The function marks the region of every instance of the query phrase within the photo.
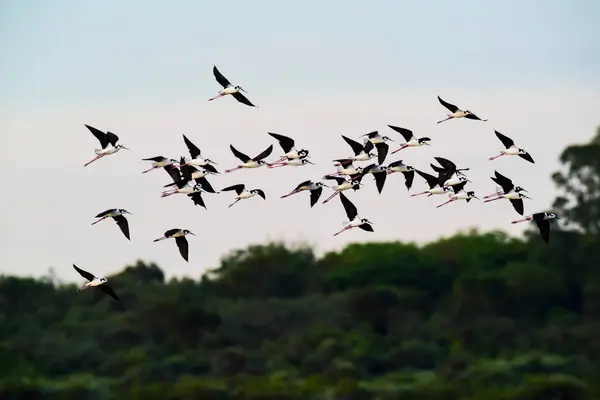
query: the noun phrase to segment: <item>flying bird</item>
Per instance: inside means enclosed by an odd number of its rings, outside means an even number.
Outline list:
[[[411,197],[419,196],[425,194],[429,196],[443,194],[451,189],[447,187],[442,186],[439,181],[439,178],[424,172],[417,170],[416,171],[421,177],[425,179],[429,187],[429,189],[420,193],[412,194]]]
[[[359,190],[361,184],[360,179],[355,181],[347,180],[343,177],[340,177],[332,175],[326,175],[323,179],[332,179],[336,181],[337,185],[331,188],[335,191],[328,198],[323,201],[323,205],[329,201],[334,197],[342,192],[346,190],[353,189],[354,191]]]
[[[198,183],[192,185],[190,181],[181,180],[175,183],[177,187],[173,189],[161,192],[161,198],[167,197],[176,194],[184,194],[191,198],[195,205],[199,205],[206,209],[206,207],[201,195],[202,191],[207,192],[202,187],[202,185]]]
[[[553,220],[560,219],[558,215],[554,213],[546,212],[539,212],[531,215],[523,219],[510,222],[514,224],[533,220],[536,224],[538,228],[540,234],[543,239],[546,243],[549,243],[550,227],[550,221]]]
[[[367,161],[373,158],[377,157],[377,154],[370,151],[374,149],[374,145],[370,140],[365,140],[365,144],[361,144],[343,135],[341,135],[348,145],[350,145],[354,153],[354,156],[348,158],[348,160],[355,161]]]
[[[184,184],[192,180],[193,180],[200,185],[203,190],[208,193],[216,193],[212,186],[206,178],[207,175],[212,174],[216,174],[208,170],[203,167],[197,168],[193,166],[183,164],[180,169],[180,171],[175,168],[173,168],[176,172],[170,174],[174,182],[163,186],[166,187],[170,187],[175,186],[179,184],[186,185]],[[183,156],[181,159],[183,160]]]
[[[401,134],[406,142],[399,148],[391,152],[392,155],[399,151],[405,148],[410,147],[417,147],[425,145],[429,145],[430,147],[429,141],[432,140],[428,137],[416,138],[411,130],[404,128],[399,127],[390,125],[388,125],[391,129]]]
[[[508,199],[517,213],[523,216],[524,209],[523,202],[523,198],[531,199],[522,192],[526,192],[526,190],[519,186],[515,186],[512,181],[512,180],[495,171],[495,177],[491,177],[492,180],[500,186],[502,190],[491,195],[485,196],[484,195],[485,203],[502,199]]]
[[[81,269],[74,264],[73,265],[74,269],[84,278],[90,281],[78,289],[78,292],[89,288],[90,287],[97,287],[105,293],[114,299],[118,301],[119,299],[115,292],[111,288],[107,283],[106,285],[107,279],[103,277],[97,277],[90,273]]]
[[[441,168],[431,164],[432,169],[438,173],[438,178],[441,185],[446,187],[451,186],[457,185],[463,182],[472,182],[467,179],[463,171],[467,171],[471,168],[466,168],[458,169],[455,163],[445,158],[439,157],[433,157],[441,166]]]
[[[217,81],[224,89],[220,91],[218,95],[208,100],[211,101],[226,95],[231,95],[239,102],[248,106],[255,107],[241,92],[241,91],[246,92],[241,86],[234,86],[230,83],[228,79],[223,76],[219,71],[216,66],[213,66],[213,73]]]
[[[263,159],[269,156],[273,149],[273,145],[271,145],[261,153],[255,157],[251,158],[245,154],[240,152],[234,147],[230,144],[230,148],[233,153],[243,164],[231,169],[225,170],[225,173],[229,173],[239,169],[246,168],[257,168],[267,163]]]
[[[529,153],[523,149],[516,147],[513,140],[497,131],[495,133],[499,140],[502,142],[506,149],[501,151],[499,155],[489,158],[490,161],[505,155],[517,155],[533,164],[535,162]]]
[[[310,191],[310,204],[312,208],[315,205],[319,199],[322,193],[324,187],[330,187],[320,182],[315,182],[308,180],[299,184],[293,191],[286,195],[281,196],[281,198],[285,198],[290,196],[307,190]]]
[[[153,240],[153,242],[156,242],[171,238],[174,238],[177,246],[182,257],[187,263],[188,261],[189,247],[188,242],[185,236],[188,235],[196,235],[188,229],[183,229],[173,228],[175,229],[170,229],[165,232],[163,237]]]
[[[263,190],[259,189],[246,190],[245,185],[243,184],[237,184],[221,189],[221,191],[235,191],[237,195],[234,202],[228,206],[231,207],[241,200],[251,198],[257,195],[263,198],[263,200],[267,198]]]
[[[369,142],[373,144],[377,150],[378,164],[383,164],[388,153],[389,147],[386,142],[388,141],[395,142],[387,136],[382,136],[376,131],[375,131],[362,135],[361,137],[367,136]]]
[[[274,165],[272,164],[268,164],[269,169],[287,166],[303,166],[309,164],[316,165],[307,158],[302,158],[300,159],[293,159],[288,161],[284,161]]]
[[[447,102],[442,99],[438,95],[438,99],[441,104],[451,112],[450,114],[447,114],[447,118],[443,120],[437,121],[438,124],[442,122],[446,121],[450,119],[461,118],[465,118],[474,120],[487,121],[487,119],[481,119],[475,114],[468,110],[460,110],[457,106]]]
[[[171,159],[161,156],[158,156],[154,157],[141,159],[144,161],[151,161],[152,163],[152,167],[148,169],[143,171],[142,173],[146,173],[151,171],[155,169],[161,168],[172,167],[177,164],[177,160],[173,159]]]
[[[437,206],[437,208],[441,207],[452,202],[459,200],[464,200],[467,202],[474,198],[480,200],[475,195],[474,191],[465,191],[464,188],[467,182],[468,181],[464,181],[451,187],[455,192],[449,195],[449,200],[444,203]]]
[[[86,124],[85,125],[92,134],[97,138],[101,145],[101,149],[95,149],[96,157],[90,161],[85,164],[84,163],[84,167],[105,156],[117,153],[119,150],[124,149],[129,150],[128,148],[120,144],[117,144],[119,137],[115,134],[111,132],[103,132],[93,127]]]
[[[361,180],[364,176],[368,174],[372,174],[375,180],[378,193],[382,194],[381,193],[383,189],[388,173],[388,166],[383,166],[379,164],[371,164],[366,167],[363,170],[360,175],[350,178],[353,180]]]
[[[303,159],[309,155],[309,151],[305,149],[296,150],[294,146],[295,146],[295,141],[291,138],[280,134],[268,132],[267,133],[278,141],[280,146],[284,152],[284,155],[279,158],[280,159],[270,165],[275,165],[282,162],[286,161],[290,161],[299,159]]]
[[[340,197],[341,201],[346,213],[349,222],[343,229],[333,235],[336,236],[347,230],[358,227],[359,228],[369,232],[373,232],[372,222],[365,218],[359,218],[356,206],[342,193],[340,193]]]
[[[410,190],[414,179],[415,170],[412,166],[404,165],[403,160],[399,160],[388,164],[387,169],[388,174],[398,173],[402,173],[405,178],[405,185],[409,191]]]
[[[355,176],[361,173],[363,169],[362,167],[353,167],[353,161],[349,159],[338,159],[334,161],[335,165],[339,167],[337,171],[327,175],[330,176],[351,176],[349,177]]]
[[[201,150],[193,143],[183,134],[183,138],[190,155],[191,159],[187,161],[182,157],[183,163],[182,165],[180,160],[180,166],[185,165],[197,166],[204,167],[211,170],[213,172],[217,173],[216,169],[210,164],[219,165],[210,159],[201,157]]]
[[[107,218],[111,217],[116,223],[119,227],[122,232],[127,239],[130,240],[130,235],[128,222],[124,214],[132,214],[124,209],[109,209],[96,215],[95,218],[100,218],[91,224],[94,225],[102,221]]]

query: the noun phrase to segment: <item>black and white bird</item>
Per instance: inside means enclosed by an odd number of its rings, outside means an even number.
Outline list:
[[[208,100],[211,101],[221,97],[228,95],[232,95],[237,101],[248,106],[255,107],[241,92],[241,91],[246,92],[241,86],[237,85],[235,86],[230,83],[228,79],[223,76],[217,68],[216,66],[213,66],[213,73],[217,81],[224,89],[220,91],[218,95]]]
[[[188,229],[183,229],[173,228],[175,229],[170,229],[165,232],[163,237],[153,240],[153,242],[156,242],[171,238],[174,238],[177,246],[182,257],[188,263],[189,247],[188,242],[185,236],[188,235],[196,235]]]
[[[251,158],[245,154],[239,151],[234,147],[230,144],[230,148],[233,153],[243,164],[237,166],[237,167],[229,169],[224,171],[225,173],[229,173],[239,169],[246,168],[258,168],[266,164],[267,164],[263,159],[269,156],[274,148],[272,144],[261,153],[255,157]]]
[[[550,221],[553,220],[560,219],[558,215],[554,213],[546,212],[542,212],[538,213],[535,213],[523,219],[510,222],[513,224],[529,221],[533,220],[536,224],[538,228],[540,234],[543,239],[546,243],[549,243],[550,227]]]
[[[329,179],[337,181],[337,185],[330,187],[335,191],[328,198],[323,201],[323,205],[324,204],[331,200],[334,196],[341,194],[341,192],[346,190],[353,189],[354,191],[359,190],[360,186],[361,186],[360,179],[354,181],[345,179],[347,178],[331,175],[327,175],[322,178],[325,179]]]
[[[180,164],[181,166],[179,170],[172,168],[176,171],[170,170],[166,170],[168,171],[174,182],[163,186],[166,187],[171,187],[182,183],[184,184],[192,180],[199,184],[204,191],[208,193],[216,193],[212,186],[206,178],[206,175],[217,174],[202,167],[197,168],[191,165]],[[182,157],[180,163],[184,161]]]
[[[235,191],[237,195],[234,202],[228,206],[231,207],[241,200],[251,198],[257,195],[261,197],[265,200],[266,196],[263,190],[259,189],[255,189],[249,190],[246,189],[244,184],[237,184],[221,189],[221,192],[226,191]]]
[[[120,144],[117,144],[119,137],[115,134],[111,132],[103,132],[98,129],[93,127],[86,124],[85,125],[92,134],[97,138],[101,145],[101,149],[94,149],[96,157],[90,161],[85,164],[84,163],[84,167],[105,156],[114,154],[123,149],[129,150],[128,148]]]
[[[333,160],[335,164],[334,165],[338,167],[337,171],[327,175],[330,176],[347,176],[351,177],[359,175],[362,172],[363,168],[359,166],[360,167],[355,167],[352,160],[348,159],[336,159],[338,160]]]
[[[398,173],[402,173],[405,178],[405,185],[408,190],[410,190],[414,179],[414,175],[415,171],[414,167],[404,164],[403,160],[399,160],[388,164],[387,169],[388,174]]]
[[[359,218],[356,206],[342,193],[340,193],[341,202],[345,210],[349,222],[344,228],[333,235],[333,236],[337,236],[343,232],[353,228],[359,228],[369,232],[373,232],[372,222],[365,218]]]
[[[438,173],[438,178],[442,186],[453,186],[459,184],[463,182],[471,182],[462,171],[467,171],[471,168],[466,168],[458,169],[455,163],[445,158],[439,157],[433,157],[441,166],[441,168],[433,164],[430,164],[432,168]]]
[[[474,120],[487,121],[487,119],[482,119],[480,118],[472,112],[468,110],[461,110],[455,105],[442,100],[438,95],[438,99],[441,104],[450,111],[450,114],[447,114],[447,118],[443,120],[437,121],[438,124],[445,121],[452,119],[461,118],[465,118]]]
[[[323,187],[330,187],[320,182],[315,182],[308,180],[301,183],[292,191],[288,194],[281,196],[281,198],[285,198],[303,191],[310,191],[310,204],[312,208],[317,202],[322,194]]]
[[[374,149],[374,145],[370,140],[365,140],[365,144],[361,144],[343,135],[341,135],[346,142],[352,149],[354,153],[354,156],[348,158],[348,160],[355,161],[367,161],[378,156],[376,153],[371,151]]]
[[[128,222],[124,214],[132,214],[124,209],[109,209],[96,215],[95,218],[100,218],[91,224],[94,225],[100,222],[109,217],[113,219],[119,227],[122,232],[127,239],[130,240],[130,235]]]
[[[157,157],[144,158],[143,161],[151,161],[152,163],[152,167],[148,169],[143,171],[142,173],[146,173],[159,168],[173,167],[177,164],[177,160],[173,159],[171,159],[161,156],[155,156]]]
[[[391,129],[401,134],[407,143],[402,144],[401,147],[391,152],[392,155],[399,151],[408,147],[417,147],[421,146],[426,145],[430,146],[429,141],[432,140],[428,137],[416,138],[411,130],[404,128],[396,126],[388,125]]]
[[[378,164],[383,164],[386,158],[388,153],[389,147],[386,142],[390,141],[395,142],[390,137],[386,136],[381,136],[378,131],[374,131],[363,135],[360,137],[367,137],[368,141],[374,145],[377,150]]]
[[[422,171],[416,170],[417,173],[428,183],[429,189],[420,193],[412,194],[411,197],[419,196],[425,194],[429,196],[443,194],[453,189],[449,187],[445,187],[440,184],[440,179],[430,174],[426,173]]]
[[[272,166],[287,161],[291,161],[305,158],[309,155],[309,150],[305,149],[295,150],[295,142],[292,138],[279,134],[275,133],[267,132],[270,136],[274,138],[278,141],[280,146],[284,152],[284,155],[282,156],[276,161],[269,165]]]
[[[316,165],[307,158],[302,158],[300,159],[296,158],[298,159],[294,159],[287,161],[283,161],[279,163],[274,165],[272,164],[268,164],[269,169],[282,167],[289,166],[304,166],[309,164],[314,165]]]
[[[207,158],[203,158],[201,154],[201,150],[193,143],[183,133],[183,138],[190,155],[191,159],[187,161],[182,157],[183,163],[182,165],[180,160],[180,166],[187,165],[193,166],[204,167],[212,172],[217,173],[218,171],[210,164],[218,165],[217,163]]]
[[[195,205],[199,205],[206,209],[206,207],[201,195],[202,192],[206,192],[202,187],[202,185],[197,183],[193,184],[189,181],[182,180],[175,183],[176,188],[161,192],[161,198],[167,197],[176,194],[184,194],[191,198]]]
[[[495,171],[495,176],[490,178],[502,188],[502,190],[490,195],[484,196],[485,203],[502,199],[508,199],[517,213],[523,215],[524,210],[523,199],[524,198],[532,199],[523,193],[527,191],[519,186],[515,186],[512,181],[512,180]]]
[[[467,182],[464,181],[451,187],[455,191],[449,195],[449,200],[444,203],[437,206],[437,208],[441,207],[452,202],[459,200],[464,200],[468,202],[474,198],[480,200],[476,196],[474,191],[465,191],[464,188]]]
[[[118,301],[119,299],[116,294],[108,284],[106,284],[107,280],[105,277],[97,277],[90,273],[81,269],[74,264],[73,265],[74,269],[84,278],[88,280],[89,282],[79,288],[78,287],[78,292],[87,289],[91,287],[97,287],[105,293],[114,299]]]
[[[503,144],[505,146],[505,150],[501,151],[499,155],[489,158],[490,161],[505,155],[517,155],[529,162],[534,164],[534,160],[528,152],[521,148],[516,147],[513,140],[497,131],[494,132],[498,138]]]
[[[388,173],[388,167],[378,164],[371,164],[366,166],[360,174],[351,178],[353,180],[360,180],[368,174],[372,174],[376,183],[377,190],[381,195]]]

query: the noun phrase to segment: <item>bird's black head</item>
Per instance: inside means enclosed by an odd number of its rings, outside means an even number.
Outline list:
[[[118,211],[122,214],[131,214],[131,213],[124,209],[119,209]]]
[[[560,217],[555,213],[547,213],[547,219],[560,219]]]
[[[361,221],[362,223],[371,224],[372,224],[372,222],[365,218],[362,218]]]
[[[423,137],[418,139],[418,142],[422,144],[428,144],[427,141],[428,143],[431,139],[428,137]]]
[[[187,234],[195,235],[194,233],[189,230],[185,229],[184,228],[183,233],[185,235],[189,235]]]
[[[235,86],[235,90],[236,88],[239,92],[240,91],[246,92],[246,90],[242,88],[242,87],[238,85],[239,86]]]
[[[100,280],[101,282],[105,282],[108,280],[105,278],[101,278]]]
[[[298,156],[301,158],[308,156],[309,152],[310,151],[306,149],[302,149],[298,151]]]
[[[352,182],[352,189],[356,190],[355,191],[359,189],[361,184],[360,184],[359,180],[355,180],[353,181]]]
[[[469,114],[474,114],[469,110],[464,110],[464,113],[468,115]]]
[[[384,141],[393,141],[390,137],[386,136],[382,136],[382,138],[380,138]]]
[[[416,169],[412,166],[407,165],[406,167],[408,169],[406,170],[413,171]]]
[[[128,148],[120,144],[119,144],[115,147],[118,149],[124,149],[129,150]]]
[[[525,191],[528,191],[523,188],[519,186],[516,186],[514,190],[514,191],[518,193],[523,191],[527,192]]]

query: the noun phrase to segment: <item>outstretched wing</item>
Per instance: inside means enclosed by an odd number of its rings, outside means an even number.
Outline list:
[[[189,196],[193,201],[195,205],[197,205],[201,206],[206,209],[206,206],[200,192],[196,192],[194,193],[188,194],[188,198]]]
[[[530,154],[528,153],[524,153],[526,154],[519,154],[520,157],[532,163],[534,163],[534,161]]]
[[[323,189],[322,187],[317,188],[317,189],[310,191],[310,202],[312,208],[318,201],[322,193]]]
[[[113,217],[114,220],[117,224],[126,238],[130,241],[130,235],[128,222],[126,218],[122,215],[118,215],[118,216]]]
[[[347,181],[346,180],[344,177],[343,177],[328,175],[327,175],[323,177],[323,179],[334,180],[336,181],[338,185],[340,185]]]
[[[513,181],[503,175],[495,171],[495,177],[491,177],[491,179],[501,187],[504,193],[507,193],[511,191],[514,187]]]
[[[451,112],[453,113],[459,110],[459,108],[455,105],[447,102],[442,99],[438,96],[437,97],[438,99],[441,104]]]
[[[224,88],[226,88],[232,86],[230,82],[223,76],[217,68],[216,66],[213,66],[213,73],[218,83]]]
[[[74,268],[81,276],[89,281],[91,281],[95,279],[95,276],[92,274],[88,272],[81,269],[74,264],[73,265]]]
[[[454,162],[451,161],[447,159],[440,157],[434,157],[435,160],[451,175],[455,173],[457,168]]]
[[[174,238],[178,247],[180,253],[184,260],[188,261],[189,248],[187,238],[186,240],[185,236],[182,236]]]
[[[295,142],[293,139],[286,136],[275,133],[267,132],[267,133],[278,141],[282,149],[285,153],[287,153],[291,151],[295,144]]]
[[[349,220],[350,221],[354,220],[358,214],[357,209],[353,203],[352,203],[341,191],[339,195],[341,200],[341,201],[344,208],[347,216]]]
[[[390,125],[387,126],[390,127],[390,128],[403,136],[406,142],[410,141],[413,136],[414,136],[412,131],[408,129]]]
[[[271,154],[273,149],[273,145],[268,145],[270,146],[261,153],[252,159],[255,161],[259,161],[267,157]]]
[[[466,185],[467,181],[464,181],[460,183],[452,186],[452,190],[453,189],[455,193],[457,193],[464,189],[465,185]]]
[[[341,135],[348,145],[350,145],[355,155],[356,155],[360,154],[365,146],[343,135]],[[366,142],[370,144],[370,141]]]
[[[195,159],[201,156],[201,150],[195,145],[183,134],[183,138],[186,145],[189,151],[191,158]]]
[[[303,187],[311,184],[311,180],[306,180],[297,185],[294,191],[298,190]]]
[[[426,180],[428,185],[430,188],[431,189],[438,185],[438,178],[437,178],[434,176],[426,173],[419,170],[416,170],[416,171],[420,176]]]
[[[472,113],[465,115],[465,118],[475,120],[483,121],[487,121],[487,119],[482,119],[480,118],[476,115]]]
[[[107,132],[106,135],[108,141],[113,147],[116,146],[117,141],[118,143],[119,138],[117,135],[111,132]]]
[[[387,171],[386,171],[378,173],[374,174],[373,174],[375,179],[376,185],[377,188],[380,195],[382,191],[387,177]]]
[[[230,148],[234,155],[244,163],[248,162],[250,159],[250,157],[236,149],[230,144]]]
[[[96,215],[95,218],[100,218],[110,213],[116,209],[109,209],[107,210],[102,212]]]
[[[510,199],[510,201],[513,206],[513,207],[518,214],[523,215],[524,209],[523,200],[521,199]]]
[[[206,178],[207,177],[200,177],[202,178],[195,179],[196,183],[200,184],[203,190],[210,193],[215,193],[215,191],[212,186]]]
[[[234,185],[221,189],[221,191],[235,191],[238,195],[244,191],[245,187],[245,185],[243,184],[238,184]]]
[[[513,146],[514,146],[514,141],[510,138],[504,135],[497,131],[494,131],[499,140],[500,140],[507,149]]]
[[[374,231],[372,226],[369,224],[365,223],[358,226],[359,228],[369,232],[373,232]]]
[[[98,286],[98,288],[107,294],[114,299],[118,301],[120,300],[116,294],[112,289],[112,288],[105,283]]]
[[[180,181],[181,177],[180,172],[177,168],[172,165],[169,165],[162,168],[168,173],[168,174],[174,182],[176,182]],[[182,172],[188,166],[185,166],[181,167]]]
[[[257,107],[249,101],[241,92],[237,92],[232,94],[232,96],[239,102],[248,106],[255,107]]]
[[[539,230],[541,236],[546,243],[549,243],[550,226],[550,222],[547,220],[535,220],[536,224]]]
[[[106,133],[103,132],[98,129],[93,127],[86,124],[85,125],[88,129],[97,139],[99,141],[102,148],[103,150],[109,143],[109,141]]]
[[[414,180],[414,170],[410,171],[403,172],[405,179],[405,184],[408,190],[410,190]]]

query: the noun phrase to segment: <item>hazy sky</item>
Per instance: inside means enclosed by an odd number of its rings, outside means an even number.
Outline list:
[[[170,276],[199,276],[205,268],[215,266],[229,250],[271,240],[312,243],[320,253],[355,241],[378,240],[428,241],[473,227],[506,230],[518,236],[523,228],[509,223],[519,217],[508,202],[456,204],[436,209],[447,197],[409,198],[401,173],[390,176],[382,195],[378,195],[370,177],[359,192],[348,194],[362,215],[374,221],[375,233],[354,230],[332,238],[346,218],[339,200],[309,208],[309,193],[279,199],[305,179],[317,179],[335,170],[330,160],[352,153],[339,135],[354,137],[376,129],[402,141],[386,124],[398,125],[432,138],[432,147],[408,149],[387,158],[387,163],[399,159],[426,171],[433,156],[444,156],[470,168],[471,188],[481,196],[495,190],[490,177],[495,168],[531,191],[524,212],[536,212],[549,206],[555,194],[550,175],[558,166],[557,157],[567,144],[589,140],[600,121],[600,3],[596,1],[523,0],[438,2],[310,0],[298,1],[54,1],[8,0],[0,4],[0,177],[3,188],[0,273],[40,276],[52,266],[63,280],[80,280],[71,267],[72,262],[97,274],[112,274],[138,259],[157,262]],[[245,170],[209,179],[216,189],[240,182],[266,191],[267,201],[254,197],[228,209],[234,193],[204,195],[208,210],[195,206],[185,195],[160,199],[161,186],[171,181],[163,170],[140,174],[149,164],[140,159],[160,155],[177,158],[188,153],[181,136],[183,132],[224,170],[239,163],[227,147],[231,144],[253,157],[273,142],[273,159],[282,152],[266,131],[295,137],[299,147],[309,148],[316,166]],[[123,151],[84,168],[99,144],[83,124],[117,133],[131,152]],[[207,103],[220,89],[211,72],[214,63],[234,84],[242,84],[258,108],[247,107],[228,97]],[[516,157],[487,161],[503,147],[493,134],[494,128],[511,137],[537,160],[533,165]],[[132,241],[128,243],[112,220],[91,226],[96,213],[112,207],[129,209]],[[189,264],[180,257],[174,241],[151,242],[173,227],[192,229]],[[436,100],[436,94],[490,121],[456,120],[437,125],[447,112]],[[425,183],[417,176],[411,193],[426,189]]]

